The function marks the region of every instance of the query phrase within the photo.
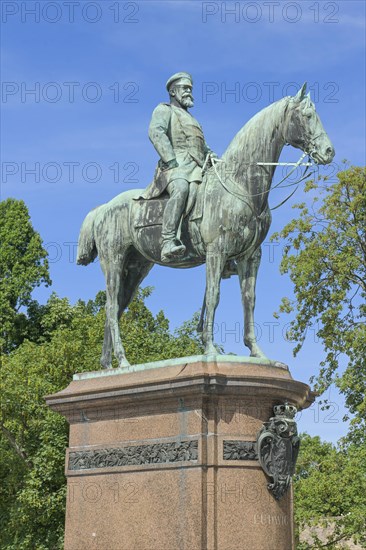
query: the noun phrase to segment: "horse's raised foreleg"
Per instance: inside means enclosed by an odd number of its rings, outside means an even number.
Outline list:
[[[254,327],[254,312],[256,296],[255,292],[258,269],[261,261],[261,249],[260,246],[249,259],[237,261],[238,272],[244,313],[244,343],[250,350],[251,356],[261,358],[267,358],[258,345],[256,339]]]
[[[220,252],[213,252],[208,246],[206,258],[206,290],[205,295],[206,313],[202,337],[205,348],[205,354],[216,354],[221,352],[216,347],[213,340],[213,333],[215,312],[219,302],[220,290],[220,284],[222,272],[225,264],[225,257],[220,254]]]

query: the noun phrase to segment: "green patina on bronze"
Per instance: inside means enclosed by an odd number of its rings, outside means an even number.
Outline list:
[[[200,326],[206,354],[211,355],[219,353],[214,343],[213,334],[215,311],[219,303],[220,279],[234,274],[238,275],[244,311],[244,344],[249,347],[252,358],[266,358],[256,340],[254,329],[255,285],[261,257],[261,246],[270,228],[271,216],[268,199],[277,162],[286,143],[311,155],[317,164],[329,164],[334,156],[334,150],[304,86],[294,97],[286,97],[259,112],[238,132],[220,159],[207,147],[201,126],[187,110],[193,106],[192,79],[188,73],[177,73],[167,81],[170,104],[160,104],[153,113],[149,131],[149,136],[160,157],[152,183],[145,189],[131,190],[120,194],[109,202],[94,209],[85,218],[80,232],[77,263],[87,265],[99,256],[107,287],[107,317],[101,363],[105,369],[111,366],[112,346],[120,368],[129,365],[122,343],[118,321],[130,302],[135,292],[154,264],[177,268],[190,268],[206,263],[206,288]]]

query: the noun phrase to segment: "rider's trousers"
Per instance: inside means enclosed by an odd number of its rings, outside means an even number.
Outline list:
[[[176,238],[179,223],[185,207],[189,191],[189,183],[183,179],[179,179],[171,181],[167,188],[170,197],[166,205],[163,217],[162,236],[163,242],[172,240]]]

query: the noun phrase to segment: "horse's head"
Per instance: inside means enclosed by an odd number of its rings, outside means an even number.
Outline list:
[[[289,100],[288,118],[284,137],[287,143],[309,154],[317,164],[328,164],[333,160],[335,151],[329,138],[315,109],[314,103],[310,100],[310,94],[305,95],[306,89],[306,82],[296,95]]]

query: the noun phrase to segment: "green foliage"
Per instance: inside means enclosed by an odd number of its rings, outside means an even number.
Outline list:
[[[15,350],[4,357],[1,379],[2,402],[0,427],[1,497],[0,517],[3,528],[0,534],[0,547],[9,550],[38,550],[61,549],[63,545],[65,494],[64,464],[66,448],[68,444],[68,426],[63,417],[51,411],[45,404],[44,396],[64,389],[72,381],[72,375],[77,372],[98,370],[104,332],[105,316],[104,307],[106,293],[100,292],[94,301],[85,302],[79,301],[75,306],[53,294],[45,306],[37,306],[40,337],[37,342],[25,341]],[[202,353],[202,346],[193,332],[193,322],[186,323],[174,334],[170,334],[168,321],[162,312],[154,316],[144,304],[151,292],[151,288],[140,291],[130,306],[121,323],[127,355],[133,364],[180,356]]]
[[[31,305],[31,294],[34,288],[40,286],[43,282],[47,285],[51,283],[48,271],[47,253],[42,246],[42,242],[38,233],[34,230],[30,221],[28,211],[23,201],[10,198],[0,203],[0,324],[1,328],[0,337],[0,349],[6,353],[15,347],[24,339],[24,335],[28,329],[28,320],[26,315],[19,309]]]
[[[50,284],[46,256],[40,237],[33,229],[24,203],[10,199],[0,204],[0,315],[3,328],[0,337],[4,352],[1,375],[0,464],[0,516],[1,522],[0,547],[6,550],[55,550],[63,548],[64,511],[66,490],[64,472],[65,449],[68,443],[68,426],[64,418],[46,407],[44,397],[66,387],[76,372],[98,370],[105,325],[105,293],[101,292],[92,300],[71,305],[67,299],[53,294],[44,306],[31,299],[31,290],[43,283]],[[312,209],[298,204],[300,215],[278,235],[287,242],[281,270],[290,275],[295,287],[295,301],[283,300],[282,311],[299,311],[291,327],[298,344],[295,353],[301,348],[308,326],[319,321],[318,335],[323,341],[327,354],[317,381],[318,389],[323,390],[334,380],[345,396],[350,411],[355,414],[359,431],[353,430],[353,439],[338,448],[307,435],[303,436],[295,481],[295,514],[298,530],[310,525],[328,524],[332,527],[327,549],[340,549],[343,541],[351,539],[366,548],[365,522],[366,512],[366,454],[361,427],[365,414],[365,327],[360,323],[365,315],[365,212],[365,170],[354,168],[339,174],[339,182],[323,189],[319,183],[308,183],[307,192],[316,194]],[[185,323],[172,334],[163,311],[153,315],[145,304],[152,290],[148,288],[139,292],[120,322],[125,348],[131,364],[203,353],[202,345],[195,332],[197,317]],[[315,537],[311,544],[300,542],[297,550],[320,548],[325,544]],[[338,357],[344,353],[349,361],[345,372],[339,374]]]
[[[161,310],[155,318],[143,301],[150,296],[152,289],[148,287],[140,291],[142,299],[134,300],[130,305],[126,313],[122,318],[121,327],[126,354],[131,364],[135,364],[172,358],[203,353],[203,348],[200,338],[194,332],[197,325],[195,318],[191,321],[185,323],[172,335],[169,330],[169,321]]]
[[[282,273],[288,273],[294,286],[294,299],[284,298],[279,310],[284,313],[297,312],[291,323],[290,336],[296,343],[294,354],[298,353],[304,342],[308,328],[315,324],[317,334],[323,345],[326,354],[316,380],[316,390],[322,394],[333,382],[344,395],[347,407],[352,415],[350,432],[339,448],[306,435],[302,439],[294,486],[295,490],[295,517],[299,533],[309,526],[315,527],[312,542],[303,541],[297,545],[298,550],[308,550],[316,548],[341,549],[351,539],[366,548],[366,439],[365,435],[366,403],[366,368],[365,364],[366,346],[366,169],[354,167],[338,173],[338,182],[331,185],[326,183],[326,178],[308,182],[305,189],[311,200],[294,206],[299,213],[282,231],[272,237],[285,244],[281,267]],[[328,527],[328,541],[320,537],[318,527]]]
[[[351,540],[366,549],[366,447],[353,444],[346,447],[335,448],[332,444],[320,441],[320,437],[314,437],[304,434],[301,438],[301,444],[294,482],[295,512],[295,519],[297,527],[297,537],[305,528],[318,527],[330,527],[327,541],[321,541],[319,536],[315,534],[311,543],[303,541],[297,545],[297,550],[311,550],[318,548],[340,549],[345,541]]]
[[[319,178],[318,182],[308,182],[305,190],[312,198],[311,207],[306,203],[295,205],[298,215],[280,232],[272,237],[285,243],[281,267],[281,273],[289,273],[294,286],[295,300],[283,299],[280,311],[288,313],[296,311],[296,317],[291,323],[290,337],[298,343],[294,350],[295,356],[301,348],[308,328],[315,323],[319,339],[323,342],[326,355],[316,380],[316,389],[323,393],[334,381],[346,400],[346,405],[354,416],[352,420],[352,437],[358,441],[365,441],[366,341],[366,168],[353,167],[338,173],[338,181],[331,185],[326,185],[326,178]],[[342,357],[347,364],[345,372],[341,372]]]

